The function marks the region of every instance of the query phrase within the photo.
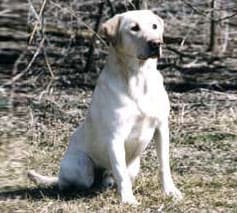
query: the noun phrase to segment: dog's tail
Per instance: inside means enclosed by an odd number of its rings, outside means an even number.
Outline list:
[[[49,186],[54,186],[58,185],[58,177],[48,176],[44,176],[37,173],[33,170],[29,170],[27,173],[28,178],[34,182],[34,183],[38,185]]]

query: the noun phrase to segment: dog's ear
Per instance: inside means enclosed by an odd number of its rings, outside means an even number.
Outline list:
[[[105,37],[107,41],[113,43],[111,44],[115,45],[118,38],[120,21],[121,17],[120,15],[115,15],[114,17],[108,20],[104,23],[101,25],[100,30],[100,34]]]

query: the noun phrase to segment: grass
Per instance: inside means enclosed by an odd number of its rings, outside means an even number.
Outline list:
[[[134,186],[135,195],[141,204],[135,207],[121,204],[115,189],[105,191],[97,187],[85,192],[75,192],[64,194],[60,193],[56,188],[49,188],[37,187],[26,179],[26,171],[33,168],[43,174],[57,174],[59,161],[62,157],[72,131],[84,118],[90,101],[91,91],[80,90],[54,93],[50,95],[44,95],[40,101],[34,99],[22,105],[20,109],[15,109],[14,114],[10,109],[7,114],[2,112],[0,128],[1,132],[0,141],[0,180],[0,212],[125,212],[230,212],[237,212],[237,159],[236,155],[237,145],[237,116],[236,95],[228,93],[221,93],[205,90],[199,90],[186,93],[170,93],[170,98],[172,105],[172,110],[170,118],[171,136],[171,159],[172,173],[177,184],[185,196],[183,202],[176,202],[164,196],[161,191],[158,173],[158,166],[155,150],[152,142],[142,156],[142,166],[140,174]],[[26,113],[17,113],[22,111]]]

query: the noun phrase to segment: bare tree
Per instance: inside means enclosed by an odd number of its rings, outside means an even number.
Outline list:
[[[148,9],[148,7],[147,0],[134,0],[130,2],[134,5],[134,9],[138,9],[136,10],[143,9]]]
[[[210,29],[209,44],[208,51],[210,51],[214,53],[215,54],[222,54],[227,50],[229,34],[229,26],[227,22],[225,22],[225,17],[228,17],[228,3],[227,1],[219,0],[211,0],[211,4],[210,6],[211,10],[210,15]]]

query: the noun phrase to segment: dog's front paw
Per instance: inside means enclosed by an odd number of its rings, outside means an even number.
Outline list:
[[[164,187],[164,190],[165,194],[171,197],[172,197],[176,200],[182,200],[183,198],[183,196],[179,189],[174,185],[166,187]]]
[[[103,187],[107,189],[108,188],[109,189],[114,187],[115,185],[115,181],[112,175],[108,175],[108,176],[103,177],[102,183]]]

